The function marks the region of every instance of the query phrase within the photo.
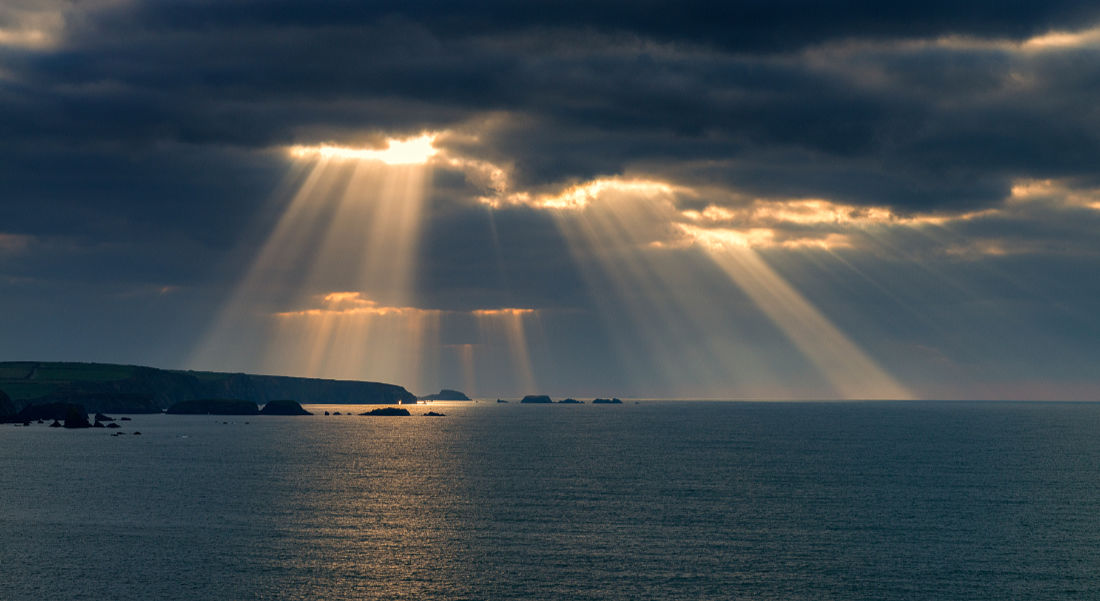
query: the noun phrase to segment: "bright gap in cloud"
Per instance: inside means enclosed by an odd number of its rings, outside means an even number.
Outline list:
[[[438,151],[433,145],[438,133],[426,133],[418,137],[405,139],[388,139],[386,149],[359,148],[329,145],[296,145],[288,148],[289,153],[293,158],[377,161],[390,165],[413,165],[426,164]]]

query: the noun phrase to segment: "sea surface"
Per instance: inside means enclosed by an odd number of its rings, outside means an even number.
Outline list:
[[[769,403],[649,402],[617,406],[436,403],[413,408],[414,417],[311,416],[307,417],[133,416],[117,438],[108,430],[65,431],[41,426],[0,428],[0,600],[340,600],[363,599],[580,600],[815,599],[859,600],[1100,599],[1100,404],[996,403]],[[421,417],[430,408],[447,417]]]

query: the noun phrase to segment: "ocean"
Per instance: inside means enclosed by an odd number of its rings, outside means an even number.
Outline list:
[[[0,598],[4,600],[340,600],[363,599],[700,600],[1100,599],[1100,404],[916,402],[782,403],[628,401],[624,406],[442,403],[413,407],[413,417],[313,416],[309,417],[133,416],[122,432],[0,426]],[[310,407],[314,410],[362,411],[362,407]],[[438,419],[418,415],[430,409],[447,413]]]

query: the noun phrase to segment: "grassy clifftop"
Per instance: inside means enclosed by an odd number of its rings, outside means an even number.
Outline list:
[[[57,401],[82,403],[91,411],[105,409],[110,411],[110,404],[143,405],[156,409],[163,409],[176,402],[204,398],[235,398],[262,404],[274,399],[293,399],[303,403],[414,403],[416,397],[400,386],[385,383],[257,375],[238,373],[181,371],[129,365],[59,362],[0,362],[0,389],[7,393],[17,406]]]

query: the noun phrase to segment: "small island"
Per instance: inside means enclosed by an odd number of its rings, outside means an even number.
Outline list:
[[[256,415],[260,413],[257,404],[251,401],[235,399],[198,399],[178,402],[169,407],[166,412],[167,414],[182,415]]]
[[[622,404],[622,400],[618,398],[613,398],[609,399],[605,398],[597,398],[592,401],[592,404]]]
[[[304,409],[297,401],[291,400],[273,400],[264,405],[259,414],[264,415],[299,416],[304,416],[313,415],[312,413]]]
[[[406,409],[397,407],[384,407],[358,414],[362,416],[411,416],[410,412]]]
[[[557,402],[560,404],[584,404],[584,402],[573,398],[567,398]]]
[[[437,401],[435,400],[446,401],[470,401],[471,399],[464,393],[457,390],[444,388],[438,393],[419,397],[420,400]]]
[[[520,402],[524,404],[548,404],[553,403],[552,399],[547,395],[525,395]]]

